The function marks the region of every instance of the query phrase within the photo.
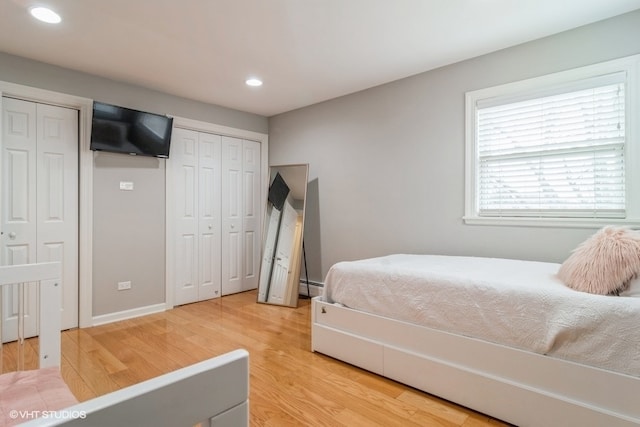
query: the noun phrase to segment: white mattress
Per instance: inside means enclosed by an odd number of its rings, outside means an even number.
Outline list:
[[[392,255],[383,257],[335,264],[330,270],[325,280],[324,297],[327,302],[338,303],[351,308],[433,328],[485,340],[622,373],[640,377],[640,298],[593,295],[572,290],[561,283],[554,275],[561,264],[489,258],[422,255]]]

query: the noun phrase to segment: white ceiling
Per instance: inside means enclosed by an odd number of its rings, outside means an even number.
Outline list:
[[[273,115],[364,89],[462,60],[607,18],[640,8],[640,0],[42,0],[0,0],[0,50],[9,53],[192,99],[267,116]],[[55,26],[34,21],[26,11],[31,5],[49,5],[62,16],[62,23]],[[252,76],[263,78],[264,86],[257,88],[246,87],[244,80]]]

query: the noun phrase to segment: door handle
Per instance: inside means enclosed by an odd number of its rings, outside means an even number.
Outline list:
[[[16,238],[16,233],[14,232],[10,232],[8,235],[11,240],[12,238],[12,240]]]

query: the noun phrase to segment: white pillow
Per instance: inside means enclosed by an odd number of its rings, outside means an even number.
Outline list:
[[[620,292],[619,296],[636,297],[640,297],[640,276],[639,276],[634,279],[630,281],[629,286],[624,291]]]

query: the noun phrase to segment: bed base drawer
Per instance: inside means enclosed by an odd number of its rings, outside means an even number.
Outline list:
[[[383,364],[383,346],[378,343],[350,334],[342,332],[332,328],[320,325],[313,325],[313,350],[357,366],[380,375],[384,375]]]
[[[637,419],[619,414],[615,414],[596,406],[574,400],[569,397],[531,387],[526,384],[515,382],[461,366],[452,365],[444,361],[433,359],[399,349],[384,347],[384,376],[465,406],[491,415],[504,421],[524,427],[529,426],[545,426],[558,425],[559,420],[564,420],[562,424],[567,426],[594,427],[606,426],[627,427],[637,426]]]
[[[568,426],[640,426],[640,410],[637,404],[640,379],[487,342],[392,320],[327,303],[316,297],[312,303],[312,350],[335,358],[520,426],[542,426],[562,424]]]

